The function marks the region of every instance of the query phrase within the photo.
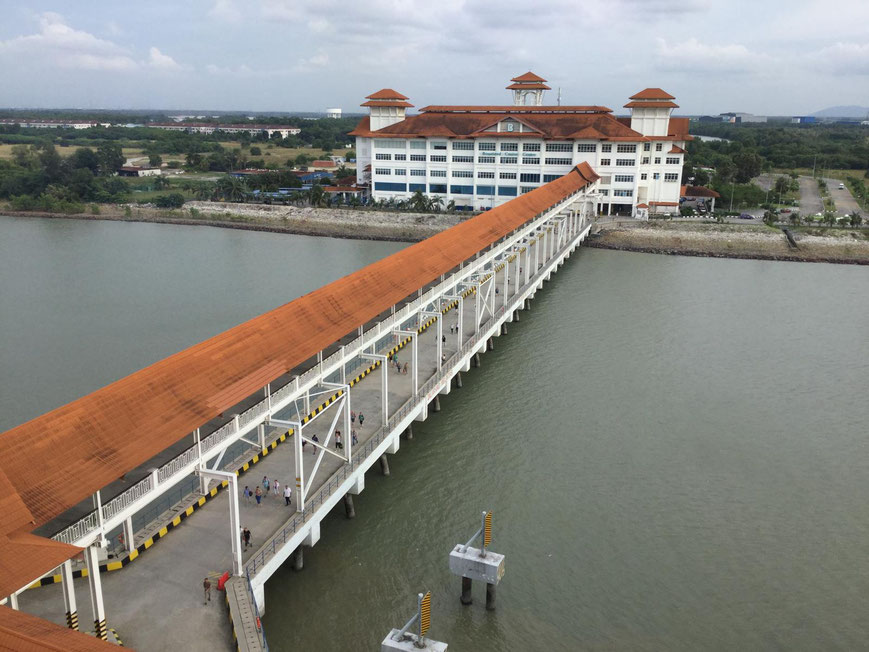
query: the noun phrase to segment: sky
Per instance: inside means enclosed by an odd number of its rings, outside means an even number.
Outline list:
[[[563,104],[604,104],[623,114],[629,96],[646,87],[661,87],[676,97],[680,114],[711,114],[739,110],[764,115],[800,115],[835,105],[869,105],[869,0],[261,0],[39,1],[0,0],[0,107],[115,109],[209,109],[231,111],[322,111],[331,106],[358,113],[366,95],[386,86],[404,93],[417,108],[430,104],[510,104],[509,79],[530,70],[550,81],[545,103],[554,104],[560,87]]]

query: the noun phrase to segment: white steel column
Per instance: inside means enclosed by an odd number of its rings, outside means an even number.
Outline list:
[[[388,419],[388,380],[387,357],[384,355],[373,353],[361,353],[359,357],[366,360],[380,361],[381,381],[381,411],[382,425],[385,429]],[[372,345],[372,350],[374,349],[374,345]]]
[[[66,615],[67,628],[79,630],[76,598],[73,580],[71,560],[67,560],[60,567],[61,574],[62,590]]]
[[[8,596],[8,602],[11,609],[18,611],[19,607],[18,597],[17,593],[13,593]]]
[[[351,461],[351,457],[352,445],[350,433],[350,389],[348,385],[344,384],[322,382],[323,387],[332,387],[342,390],[342,397],[344,401],[341,407],[343,417],[342,424],[343,436],[345,440],[342,445],[346,443],[346,462]],[[343,449],[340,456],[345,457]]]
[[[237,477],[234,472],[216,471],[201,469],[199,473],[219,482],[226,480],[229,484],[228,490],[229,500],[229,506],[230,536],[234,576],[241,576],[243,572],[242,562],[240,514],[239,509],[239,498],[237,488]]]
[[[197,449],[198,465],[199,469],[206,468],[206,462],[203,458],[202,453],[200,428],[195,429],[193,434]],[[203,496],[208,492],[208,479],[201,475],[199,480],[200,488],[200,492]]]
[[[132,516],[128,516],[124,521],[123,526],[123,530],[125,545],[125,547],[128,553],[132,552],[135,549],[134,532],[132,521]]]
[[[396,329],[392,332],[397,335],[411,336],[412,358],[412,389],[414,397],[418,392],[419,385],[418,380],[418,373],[417,369],[418,365],[418,347],[417,340],[418,334],[416,330],[404,330]]]
[[[443,333],[442,320],[443,315],[439,312],[425,310],[420,312],[421,316],[426,317],[434,317],[437,324],[437,344],[436,348],[437,364],[437,369],[440,370],[442,365],[441,361],[443,353]]]
[[[84,554],[87,567],[87,571],[90,593],[92,612],[94,619],[95,636],[103,640],[107,640],[107,631],[105,611],[102,592],[99,565],[98,546],[91,545],[85,548]]]

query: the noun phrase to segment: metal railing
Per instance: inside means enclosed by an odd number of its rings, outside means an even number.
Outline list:
[[[148,476],[111,500],[103,506],[103,515],[104,519],[109,519],[146,494],[152,489],[152,476]]]

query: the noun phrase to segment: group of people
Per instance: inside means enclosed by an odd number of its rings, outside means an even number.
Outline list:
[[[458,323],[457,322],[455,323],[450,325],[450,333],[453,334],[457,334],[459,331]]]
[[[395,365],[397,373],[407,374],[409,367],[407,361],[402,365],[398,358],[397,352],[390,354],[388,359],[391,363]]]
[[[244,486],[243,496],[247,502],[251,502],[251,499],[254,498],[258,507],[262,505],[263,498],[268,495],[270,491],[273,495],[277,496],[281,495],[281,483],[276,479],[270,479],[264,475],[261,485],[257,485],[252,491],[248,485]],[[291,505],[292,490],[289,484],[285,484],[283,490],[283,496],[285,500],[285,506]]]

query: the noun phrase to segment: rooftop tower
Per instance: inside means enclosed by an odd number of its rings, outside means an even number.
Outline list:
[[[406,109],[414,106],[407,102],[407,97],[392,89],[384,88],[366,97],[368,101],[362,104],[363,107],[369,107],[370,125],[370,130],[378,130],[404,120],[406,116]]]
[[[545,82],[547,81],[530,71],[526,73],[510,80],[514,82],[505,88],[513,91],[513,102],[514,106],[524,106],[529,105],[542,106],[543,102],[543,92],[551,89]]]
[[[631,129],[647,136],[666,136],[669,132],[669,121],[673,109],[679,106],[673,102],[673,96],[659,88],[648,88],[631,96],[630,102],[623,106],[631,110]]]

